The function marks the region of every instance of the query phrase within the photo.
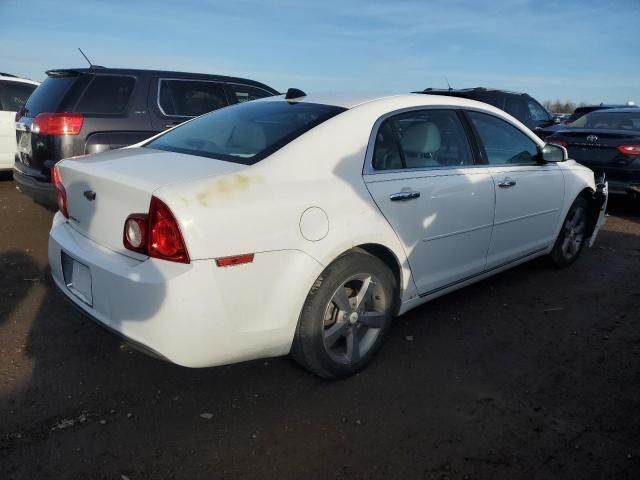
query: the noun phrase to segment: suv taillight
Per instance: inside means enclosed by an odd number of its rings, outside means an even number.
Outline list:
[[[152,196],[148,214],[132,214],[126,219],[123,234],[123,241],[125,248],[157,258],[182,263],[190,263],[190,259],[176,219],[166,204],[157,198]]]
[[[57,198],[58,208],[65,218],[69,218],[67,203],[67,196],[66,191],[62,183],[59,168],[56,164],[51,170],[51,179],[56,191]]]
[[[78,135],[82,127],[84,119],[82,113],[39,113],[34,119],[30,128],[34,133],[42,135]]]
[[[633,155],[635,156],[640,155],[640,145],[633,144],[635,145],[622,145],[617,147],[618,151],[623,154],[628,155]]]

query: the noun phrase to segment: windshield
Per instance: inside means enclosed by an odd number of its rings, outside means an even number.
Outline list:
[[[606,129],[615,130],[640,130],[640,112],[613,112],[605,110],[598,110],[587,114],[579,118],[568,126],[572,128]]]
[[[56,112],[61,103],[63,98],[71,86],[76,80],[78,76],[62,76],[60,77],[48,77],[33,93],[29,98],[25,106],[25,114],[29,117],[34,117],[43,112]]]
[[[174,129],[148,143],[143,147],[207,157],[250,165],[261,160],[312,128],[346,110],[340,107],[309,103],[260,101],[243,103],[211,112]]]

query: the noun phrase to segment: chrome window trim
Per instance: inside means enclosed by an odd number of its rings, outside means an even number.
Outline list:
[[[474,111],[492,116],[509,124],[521,132],[535,143],[541,148],[545,144],[533,132],[529,133],[525,131],[519,126],[509,120],[482,108],[470,106],[452,105],[442,104],[444,105],[429,105],[406,107],[388,112],[382,115],[375,121],[371,131],[367,146],[362,174],[365,175],[375,175],[397,173],[429,171],[437,171],[467,168],[488,168],[500,166],[528,166],[523,164],[505,164],[501,165],[481,164],[474,163],[469,165],[430,167],[378,170],[373,167],[372,163],[376,137],[381,124],[388,118],[393,116],[415,111],[431,110]],[[473,149],[471,143],[469,146],[473,157]],[[530,166],[538,164],[527,164]],[[468,142],[471,140],[467,138]]]
[[[225,93],[224,88],[225,82],[221,81],[213,80],[204,80],[192,78],[178,78],[162,77],[158,78],[157,89],[156,102],[159,109],[162,114],[166,117],[192,118],[196,118],[196,116],[192,116],[172,114],[167,114],[163,109],[160,103],[160,86],[162,81],[188,81],[193,82],[212,83],[219,84],[222,89],[226,105],[223,106],[228,106],[228,100]]]

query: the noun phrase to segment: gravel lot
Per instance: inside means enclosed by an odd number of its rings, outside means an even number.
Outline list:
[[[75,311],[53,288],[47,268],[47,236],[52,214],[16,191],[12,180],[4,179],[0,186],[0,479],[27,479],[272,478],[514,479],[519,478],[631,479],[640,477],[640,205],[614,199],[609,220],[596,245],[568,270],[552,270],[540,259],[432,302],[396,320],[386,344],[372,365],[354,378],[331,383],[310,376],[286,357],[211,369],[190,370],[158,361],[133,351]]]

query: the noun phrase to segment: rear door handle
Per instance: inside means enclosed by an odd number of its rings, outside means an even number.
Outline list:
[[[420,197],[420,192],[416,191],[401,191],[403,192],[392,193],[389,197],[391,201],[406,201],[418,198]]]
[[[510,178],[511,177],[507,177],[498,183],[498,186],[501,188],[509,188],[516,185],[516,181]]]

